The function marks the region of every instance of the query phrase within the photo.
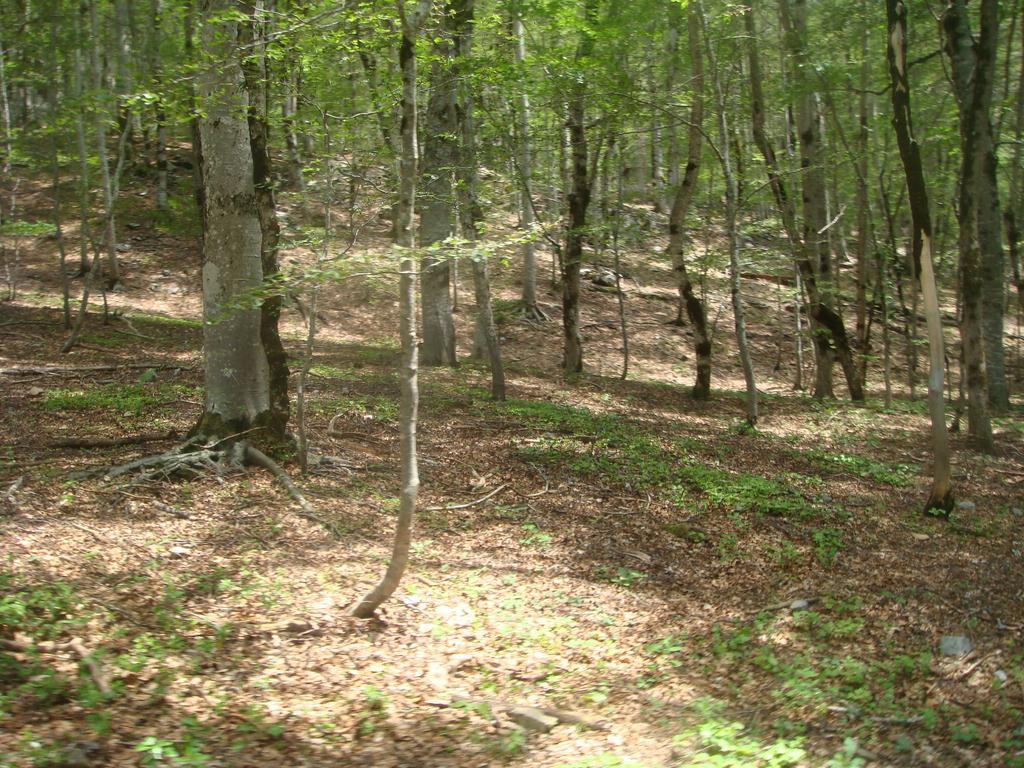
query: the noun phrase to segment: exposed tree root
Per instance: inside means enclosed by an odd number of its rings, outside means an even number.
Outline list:
[[[183,476],[192,478],[212,473],[219,478],[226,468],[238,467],[246,463],[268,470],[284,488],[290,497],[299,507],[301,516],[319,524],[334,536],[341,536],[337,525],[319,515],[314,507],[305,497],[285,470],[267,455],[247,441],[228,442],[239,435],[233,435],[205,445],[202,437],[194,437],[184,444],[164,453],[148,456],[111,468],[98,468],[75,473],[75,477],[89,477],[101,474],[106,481],[130,475],[136,475],[129,485],[139,485],[155,479],[166,479]]]
[[[517,310],[519,315],[528,321],[533,322],[547,322],[551,319],[538,304],[528,304],[520,301]]]
[[[244,443],[244,456],[247,461],[270,472],[286,490],[288,494],[299,506],[301,516],[319,524],[334,536],[340,536],[339,528],[333,523],[320,516],[294,483],[286,471],[272,459],[261,451],[250,444]]]

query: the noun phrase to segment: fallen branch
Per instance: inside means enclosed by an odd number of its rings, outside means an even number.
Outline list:
[[[506,488],[508,484],[502,484],[484,496],[473,501],[461,504],[450,504],[445,506],[435,507],[427,507],[422,511],[449,511],[469,508],[485,502]]]
[[[113,447],[142,444],[150,442],[167,441],[177,439],[180,434],[172,430],[166,433],[146,433],[139,435],[110,438],[79,438],[73,437],[51,442],[48,447],[55,448],[86,448]]]

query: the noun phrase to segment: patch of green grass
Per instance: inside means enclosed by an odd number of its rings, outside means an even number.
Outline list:
[[[43,410],[59,412],[90,411],[94,410],[113,411],[138,416],[171,400],[194,396],[195,388],[185,385],[164,383],[158,384],[149,384],[109,384],[87,389],[56,389],[47,391],[42,402]]]
[[[399,406],[397,397],[382,395],[347,395],[313,403],[311,410],[319,412],[355,414],[383,421],[393,421],[397,419]]]
[[[837,453],[821,450],[801,451],[794,453],[823,469],[840,472],[871,480],[896,487],[904,487],[910,485],[919,472],[914,466],[903,464],[891,464],[855,454]]]
[[[699,494],[706,503],[732,511],[784,516],[812,517],[817,511],[795,488],[781,480],[726,469],[699,461],[691,455],[694,446],[691,440],[674,441],[669,448],[648,436],[640,425],[632,424],[615,414],[596,414],[587,410],[548,402],[512,400],[504,404],[486,406],[513,417],[536,429],[549,432],[519,451],[528,460],[550,464],[561,463],[580,474],[618,479],[627,489],[637,491],[661,491],[679,506],[688,505],[694,493]]]

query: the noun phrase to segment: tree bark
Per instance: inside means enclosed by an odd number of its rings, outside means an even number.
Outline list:
[[[949,441],[944,414],[944,343],[936,284],[931,258],[931,218],[919,146],[913,134],[906,49],[908,38],[906,7],[902,0],[886,0],[888,28],[887,54],[891,84],[894,126],[904,167],[913,223],[913,259],[920,264],[920,274],[928,326],[930,361],[928,387],[934,457],[932,490],[925,507],[926,512],[937,510],[948,515],[953,506]]]
[[[455,75],[454,70],[456,54],[451,36],[450,15],[446,11],[444,27],[435,41],[428,103],[423,122],[423,138],[421,171],[422,181],[420,217],[421,279],[422,348],[420,361],[426,366],[455,365],[457,361],[451,292],[451,265],[443,243],[453,235],[455,214],[452,182],[458,154]]]
[[[249,82],[241,62],[243,45],[257,39],[251,27],[254,8],[238,0],[208,0],[204,5],[203,43],[211,62],[200,72],[198,90],[200,111],[199,128],[203,150],[204,219],[205,229],[202,272],[204,323],[205,408],[194,434],[202,438],[220,438],[257,429],[268,442],[283,440],[287,409],[282,415],[278,387],[288,377],[272,338],[276,331],[276,314],[250,305],[264,283],[266,258],[274,256],[276,222],[264,217],[268,198],[266,156],[253,154],[260,146],[259,123],[259,83]],[[250,68],[261,58],[250,49],[243,52]],[[248,21],[239,21],[236,14],[244,14]],[[273,334],[266,326],[274,322]]]
[[[580,272],[583,259],[583,245],[592,185],[588,167],[589,155],[586,127],[587,82],[585,74],[580,70],[571,85],[567,109],[567,124],[569,143],[571,186],[568,191],[568,220],[561,276],[564,344],[563,371],[567,377],[575,377],[583,371],[583,352],[579,318],[580,284]],[[593,27],[597,12],[597,0],[584,0],[584,24],[575,57],[577,67],[584,68],[594,51]]]
[[[479,227],[484,218],[478,195],[479,179],[477,168],[477,138],[474,111],[473,87],[469,78],[460,77],[461,91],[457,99],[457,117],[460,146],[457,168],[459,215],[462,237],[470,244],[476,308],[476,335],[483,340],[492,379],[491,391],[493,400],[502,401],[506,399],[505,375],[498,335],[493,316],[489,267],[486,252],[478,250],[475,246],[480,234]],[[463,74],[468,64],[471,51],[475,6],[475,0],[450,0],[449,9],[459,74]]]
[[[943,17],[946,51],[951,63],[954,83],[960,110],[961,162],[959,202],[960,238],[960,270],[962,305],[961,335],[965,369],[969,439],[981,450],[992,451],[993,441],[989,412],[986,350],[984,342],[984,283],[982,257],[979,236],[979,210],[984,203],[980,188],[984,183],[983,154],[984,139],[979,134],[988,122],[988,115],[978,116],[974,109],[985,104],[985,77],[976,73],[976,53],[969,25],[965,0],[949,0]]]
[[[687,160],[681,183],[677,186],[669,218],[669,242],[667,252],[672,264],[679,297],[678,321],[684,309],[693,331],[696,368],[696,379],[690,394],[696,399],[707,399],[710,395],[712,346],[703,302],[696,293],[688,272],[683,251],[685,245],[684,224],[698,183],[702,151],[702,127],[704,111],[703,93],[704,84],[703,56],[700,44],[700,25],[696,5],[690,5],[687,26],[692,75],[691,79],[692,99],[689,119]]]

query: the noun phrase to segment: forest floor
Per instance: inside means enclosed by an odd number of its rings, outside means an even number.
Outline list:
[[[769,281],[746,280],[764,411],[757,432],[742,429],[741,379],[731,340],[732,319],[721,274],[709,272],[710,317],[715,323],[715,392],[708,403],[688,398],[692,352],[688,331],[673,326],[672,280],[655,224],[626,254],[632,375],[621,382],[616,296],[593,289],[583,296],[587,375],[571,386],[560,380],[560,324],[524,322],[511,308],[516,268],[496,266],[502,339],[509,372],[509,402],[488,399],[486,369],[421,370],[421,493],[411,570],[398,593],[373,621],[353,621],[344,609],[378,579],[389,557],[398,485],[396,294],[388,278],[354,279],[326,288],[307,407],[313,454],[334,457],[301,477],[293,460],[284,462],[328,526],[305,519],[266,472],[252,469],[141,483],[76,475],[172,447],[202,412],[198,258],[184,194],[175,215],[158,214],[131,189],[123,204],[125,287],[108,297],[119,318],[91,314],[81,347],[63,357],[54,241],[23,238],[20,298],[0,307],[0,764],[15,766],[604,766],[1024,766],[1024,427],[1019,416],[997,420],[997,456],[974,453],[954,434],[957,509],[949,520],[926,517],[928,437],[925,403],[903,397],[884,408],[875,374],[868,403],[816,402],[793,388],[791,305]],[[365,228],[356,249],[366,264],[386,256],[386,221]],[[156,433],[166,439],[142,445],[75,448],[67,440]],[[286,344],[298,356],[304,333],[300,315],[287,311]],[[298,236],[299,203],[283,203],[287,237]],[[968,638],[967,654],[945,655],[939,645],[946,636]],[[471,308],[458,314],[460,340],[470,337]],[[22,205],[46,216],[41,190]],[[545,304],[556,317],[556,294],[546,287]],[[547,709],[553,723],[522,707]]]

